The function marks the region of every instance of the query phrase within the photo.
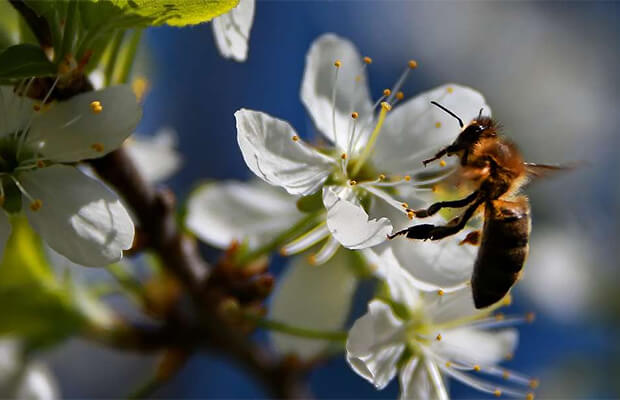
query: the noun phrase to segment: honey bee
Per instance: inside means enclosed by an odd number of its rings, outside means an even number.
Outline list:
[[[477,189],[463,199],[437,202],[424,209],[413,211],[416,217],[423,218],[433,215],[444,208],[458,208],[467,207],[464,212],[444,225],[419,224],[389,235],[389,240],[402,234],[411,239],[439,240],[463,230],[470,219],[478,213],[484,213],[484,223],[482,231],[470,232],[462,242],[480,246],[475,262],[471,282],[475,307],[479,309],[492,305],[503,298],[518,279],[528,254],[531,223],[529,199],[520,191],[531,178],[545,175],[549,172],[569,168],[561,166],[525,163],[515,144],[500,135],[500,127],[494,119],[484,115],[481,108],[478,117],[465,126],[460,117],[437,102],[430,102],[457,119],[462,131],[454,142],[441,150],[433,157],[423,161],[424,166],[445,156],[459,156],[462,176],[471,181]]]

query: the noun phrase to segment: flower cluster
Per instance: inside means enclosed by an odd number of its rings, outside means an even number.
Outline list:
[[[409,60],[400,78],[375,101],[371,99],[366,73],[373,59],[361,56],[351,42],[329,33],[315,40],[308,53],[301,88],[301,100],[322,138],[316,141],[304,140],[289,123],[260,111],[241,109],[235,113],[238,144],[247,166],[259,180],[249,183],[232,182],[204,184],[190,196],[186,224],[199,238],[224,249],[236,240],[256,255],[277,249],[284,256],[304,253],[308,256],[294,258],[274,294],[269,317],[300,330],[310,330],[309,338],[299,338],[283,332],[271,335],[275,346],[281,353],[295,353],[303,359],[312,359],[330,350],[329,334],[317,335],[316,329],[329,333],[344,327],[357,281],[369,273],[381,282],[367,313],[355,322],[346,337],[346,358],[353,370],[382,390],[395,375],[400,376],[401,398],[449,398],[445,378],[451,377],[486,393],[533,397],[527,388],[536,386],[536,381],[497,365],[513,353],[517,343],[517,332],[508,327],[531,318],[493,315],[494,310],[510,302],[509,298],[483,311],[474,307],[469,282],[476,248],[462,244],[463,233],[436,243],[397,241],[386,242],[387,235],[410,224],[414,216],[411,208],[439,198],[456,166],[442,162],[436,167],[423,168],[421,161],[455,139],[459,132],[454,119],[429,103],[436,100],[465,120],[474,119],[482,109],[491,114],[483,96],[471,88],[449,83],[406,100],[401,88],[418,64]],[[499,385],[478,375],[506,380]],[[365,264],[364,271],[351,266]],[[446,221],[438,214],[434,221]]]

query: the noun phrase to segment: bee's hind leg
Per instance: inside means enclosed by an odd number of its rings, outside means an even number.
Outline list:
[[[474,214],[482,202],[481,200],[477,200],[476,202],[468,207],[462,215],[454,219],[447,224],[438,226],[430,224],[424,224],[416,225],[400,231],[392,235],[388,235],[388,239],[392,239],[397,236],[404,235],[408,238],[412,239],[427,240],[438,240],[457,233],[462,230]]]
[[[415,216],[419,218],[423,218],[431,216],[437,213],[443,208],[459,208],[464,207],[476,200],[480,192],[476,190],[465,198],[457,200],[450,201],[446,201],[438,202],[434,203],[426,209],[422,209],[413,211]]]

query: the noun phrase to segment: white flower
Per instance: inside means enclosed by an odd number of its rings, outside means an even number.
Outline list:
[[[214,246],[221,248],[227,248],[232,242],[247,243],[250,249],[255,249],[272,241],[281,233],[296,223],[303,215],[283,190],[265,184],[259,181],[247,183],[232,181],[205,183],[192,192],[188,201],[186,223],[187,227],[202,240]]]
[[[212,20],[212,26],[216,44],[221,55],[226,58],[230,58],[240,62],[247,60],[248,44],[249,38],[254,16],[255,0],[240,0],[238,5],[230,11]]]
[[[381,98],[372,105],[366,78],[366,67],[371,61],[369,57],[362,58],[350,42],[328,33],[316,40],[308,53],[302,85],[301,98],[316,126],[332,145],[325,148],[316,148],[304,142],[288,123],[261,112],[243,109],[236,112],[238,140],[246,164],[260,178],[272,185],[283,187],[290,195],[321,196],[324,221],[312,231],[282,249],[287,254],[303,250],[325,239],[326,243],[316,256],[325,261],[336,252],[339,244],[351,249],[361,249],[381,244],[392,230],[393,223],[381,214],[374,215],[375,203],[385,203],[399,212],[401,217],[409,215],[406,204],[396,200],[394,196],[415,197],[417,193],[429,190],[428,185],[448,173],[430,167],[423,171],[421,161],[438,148],[452,141],[460,132],[450,115],[430,105],[431,100],[439,101],[466,120],[475,117],[482,107],[489,113],[489,108],[480,94],[471,89],[453,84],[440,87],[420,95],[391,110],[404,97],[399,90],[416,63],[412,60],[392,90],[386,90]],[[422,172],[428,177],[422,181]]]
[[[58,391],[57,385],[45,365],[38,362],[23,363],[21,352],[21,348],[18,342],[13,339],[4,338],[0,340],[0,398],[22,399],[35,400],[50,400],[60,398]]]
[[[451,292],[420,291],[417,284],[408,272],[400,267],[388,247],[381,255],[369,254],[378,265],[377,274],[384,279],[389,293],[370,302],[368,312],[356,321],[350,331],[346,347],[347,361],[356,372],[380,389],[384,388],[395,375],[399,374],[402,399],[449,398],[444,378],[451,377],[484,392],[499,395],[504,394],[532,398],[523,387],[536,387],[537,381],[498,366],[499,362],[512,354],[517,344],[517,333],[512,329],[496,330],[530,318],[526,317],[505,317],[501,314],[487,317],[488,311],[479,311],[474,308],[470,287]],[[483,379],[483,375],[502,378],[512,384],[494,384]],[[369,249],[365,253],[374,253]]]
[[[180,154],[175,150],[177,143],[177,136],[175,131],[170,128],[162,128],[155,133],[152,137],[136,134],[126,141],[125,149],[133,160],[136,166],[146,180],[151,183],[159,182],[168,178],[178,170],[182,162]]]
[[[12,88],[0,86],[0,199],[3,210],[0,214],[0,255],[11,230],[7,213],[24,211],[30,223],[51,248],[77,263],[90,266],[104,265],[120,260],[123,250],[130,248],[134,234],[134,226],[128,214],[116,195],[101,183],[83,174],[71,164],[87,159],[100,157],[119,147],[135,128],[141,116],[141,110],[129,86],[116,86],[104,90],[85,93],[60,103],[38,104],[15,94]],[[26,85],[17,89],[27,91],[30,82]]]

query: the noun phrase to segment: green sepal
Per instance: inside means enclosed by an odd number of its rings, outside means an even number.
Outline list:
[[[56,74],[57,68],[47,57],[43,51],[39,46],[31,44],[20,44],[18,45],[10,46],[0,53],[0,80],[15,80],[34,77],[52,76]]]

